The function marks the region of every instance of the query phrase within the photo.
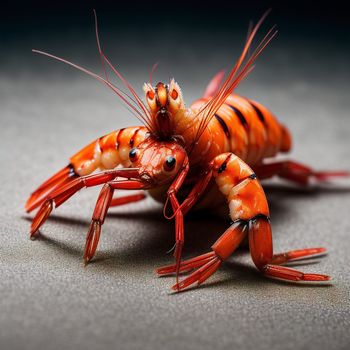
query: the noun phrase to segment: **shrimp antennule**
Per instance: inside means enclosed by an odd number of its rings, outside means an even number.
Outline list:
[[[260,42],[252,54],[248,58],[246,62],[242,67],[242,65],[247,56],[252,44],[254,38],[259,28],[269,12],[268,10],[262,17],[252,30],[247,39],[242,52],[236,63],[222,85],[213,96],[199,111],[196,116],[202,116],[198,129],[193,142],[194,145],[203,133],[204,131],[215,114],[228,97],[243,79],[251,72],[254,67],[253,64],[265,48],[275,36],[278,33],[274,26],[271,28]]]
[[[106,57],[102,51],[98,34],[98,30],[97,17],[94,9],[95,19],[95,25],[97,45],[101,60],[104,72],[105,78],[103,78],[97,74],[85,68],[67,60],[49,53],[34,49],[33,48],[32,52],[47,56],[56,60],[60,61],[73,67],[91,76],[102,83],[108,87],[126,104],[126,108],[137,118],[151,131],[153,130],[153,125],[152,120],[150,117],[149,112],[138,96],[135,91],[131,86],[119,72],[114,68],[110,62]],[[113,70],[132,94],[135,97],[133,98],[126,93],[111,82],[108,76],[106,68],[105,63]]]

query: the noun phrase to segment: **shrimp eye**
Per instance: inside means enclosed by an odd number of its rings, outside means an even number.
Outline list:
[[[176,164],[176,160],[175,157],[171,156],[167,156],[166,161],[165,159],[164,167],[165,171],[172,171],[174,168]]]
[[[155,96],[155,93],[153,91],[149,90],[147,93],[147,98],[150,98],[148,99],[153,100]]]
[[[171,95],[172,99],[176,100],[178,96],[178,93],[174,88],[171,93]]]
[[[129,158],[131,161],[135,161],[137,157],[137,150],[136,148],[132,148],[129,153]]]

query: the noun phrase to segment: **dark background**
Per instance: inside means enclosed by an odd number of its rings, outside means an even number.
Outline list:
[[[32,215],[24,214],[23,206],[30,192],[54,172],[66,165],[68,157],[92,140],[115,129],[137,123],[126,111],[115,95],[89,77],[63,64],[31,53],[32,48],[44,50],[73,61],[102,74],[96,47],[92,9],[97,9],[101,38],[105,52],[140,94],[142,83],[148,80],[152,64],[160,61],[154,80],[176,79],[182,88],[187,105],[200,96],[208,81],[218,70],[231,68],[243,45],[250,20],[257,21],[268,8],[273,9],[260,31],[260,38],[275,23],[280,32],[259,59],[254,70],[236,92],[264,103],[290,129],[294,140],[293,153],[283,156],[301,161],[318,169],[350,169],[349,36],[349,13],[340,1],[324,2],[314,1],[207,1],[195,2],[117,1],[34,2],[4,1],[0,9],[0,157],[2,166],[0,190],[0,349],[94,349],[105,348],[130,349],[246,349],[250,350],[349,349],[350,299],[349,182],[343,182],[301,189],[275,179],[264,184],[271,212],[275,252],[299,248],[325,246],[330,253],[325,257],[294,265],[302,271],[331,274],[332,284],[320,286],[284,283],[263,278],[255,268],[246,249],[241,249],[202,287],[176,295],[169,293],[174,278],[155,278],[154,269],[173,260],[167,252],[173,245],[173,223],[163,219],[160,205],[151,200],[111,210],[106,220],[95,261],[84,269],[82,262],[84,242],[99,188],[82,191],[54,212],[41,231],[41,238],[32,243],[27,236]],[[184,258],[206,252],[228,225],[227,216],[220,218],[212,213],[198,213],[187,218]]]
[[[60,28],[77,26],[82,30],[90,27],[88,16],[83,12],[89,12],[94,7],[103,18],[109,29],[122,27],[124,31],[135,30],[141,34],[141,25],[146,24],[146,30],[155,29],[168,24],[178,28],[184,27],[193,30],[202,30],[213,26],[218,29],[224,28],[232,30],[236,29],[238,23],[251,20],[259,16],[268,9],[272,9],[274,18],[279,20],[279,27],[285,29],[290,28],[289,32],[295,32],[295,28],[306,29],[300,27],[300,25],[309,27],[305,35],[317,33],[325,35],[333,30],[341,30],[345,34],[349,31],[347,23],[348,17],[345,3],[341,1],[257,1],[186,1],[125,1],[121,2],[111,1],[64,1],[57,2],[37,1],[26,2],[14,1],[2,1],[2,25],[6,27],[10,25],[11,32],[15,27],[19,31],[24,31],[28,33],[40,30],[45,26],[45,31],[51,29],[55,31]]]
[[[217,49],[215,42],[225,43],[232,51],[242,43],[234,41],[235,35],[244,35],[250,20],[257,21],[266,10],[273,9],[265,24],[265,29],[276,23],[284,41],[306,42],[311,46],[314,42],[321,43],[325,46],[323,54],[333,54],[328,50],[334,50],[335,43],[338,49],[344,52],[349,50],[349,16],[345,5],[340,1],[221,1],[181,1],[76,1],[72,2],[64,1],[55,2],[39,1],[20,2],[16,1],[2,1],[0,26],[2,35],[2,48],[1,63],[5,64],[12,59],[11,54],[23,45],[21,56],[23,63],[19,64],[16,71],[21,71],[29,54],[28,50],[48,41],[53,49],[55,42],[63,39],[67,50],[81,40],[90,42],[91,56],[93,56],[93,25],[92,8],[97,10],[102,38],[108,47],[119,48],[118,55],[131,57],[125,50],[125,45],[135,46],[144,43],[137,51],[138,64],[142,64],[144,56],[153,55],[163,58],[168,50],[178,51],[190,46],[194,51],[199,50],[210,52]],[[132,63],[136,62],[136,58],[132,57]]]

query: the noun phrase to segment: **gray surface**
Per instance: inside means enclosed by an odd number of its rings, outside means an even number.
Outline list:
[[[28,239],[29,217],[23,210],[24,202],[31,191],[56,170],[65,165],[67,157],[92,139],[121,126],[131,125],[135,123],[115,101],[115,97],[98,84],[70,69],[38,57],[32,58],[21,48],[26,63],[18,66],[19,55],[9,56],[4,63],[0,80],[1,116],[1,162],[2,166],[0,196],[0,345],[1,349],[87,349],[106,348],[131,349],[306,349],[348,349],[350,344],[349,325],[350,253],[350,192],[340,188],[315,191],[295,190],[280,183],[266,187],[270,202],[276,251],[305,247],[324,246],[330,250],[328,256],[298,267],[305,271],[331,274],[334,279],[331,285],[318,287],[287,284],[263,278],[255,269],[246,250],[241,250],[202,287],[175,296],[168,289],[174,282],[174,278],[157,278],[153,272],[155,267],[173,261],[165,252],[173,245],[173,225],[162,218],[160,207],[150,200],[145,202],[112,210],[107,219],[95,262],[84,268],[82,262],[84,240],[97,194],[97,189],[83,191],[54,213],[42,230],[42,239],[33,242]],[[296,139],[292,157],[320,168],[350,169],[350,132],[348,82],[348,54],[325,43],[319,47],[307,42],[304,47],[296,42],[284,43],[280,40],[264,57],[251,78],[241,86],[240,92],[269,106],[291,129]],[[163,65],[158,76],[168,78],[168,71],[180,81],[188,101],[199,95],[210,74],[230,62],[233,52],[227,49],[219,54],[209,54],[206,59],[188,45],[175,55],[176,66],[167,59],[165,51],[159,53]],[[213,216],[197,215],[187,219],[185,257],[205,252],[225,227],[225,222]],[[129,67],[125,56],[112,55],[136,87],[147,77],[147,69],[158,53],[153,50],[141,65],[133,55]],[[81,58],[74,54],[76,46],[73,39],[54,50],[85,64],[89,55],[80,40]],[[216,42],[213,52],[220,52],[223,42]],[[41,47],[53,48],[58,44],[54,41]],[[132,48],[122,47],[122,52],[130,52]]]

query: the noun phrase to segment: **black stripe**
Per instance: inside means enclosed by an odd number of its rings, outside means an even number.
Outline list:
[[[218,172],[219,174],[226,170],[227,164],[230,159],[232,154],[230,153],[225,160],[220,166],[218,169]]]
[[[130,139],[129,144],[131,148],[134,146],[134,141],[138,132],[140,129],[136,129],[133,134],[131,138]]]
[[[258,214],[253,217],[249,220],[249,223],[250,225],[254,223],[258,220],[265,220],[269,222],[270,222],[270,217],[260,213],[261,214]]]
[[[122,133],[125,129],[126,128],[123,128],[119,130],[117,137],[117,143],[116,148],[119,149],[120,142],[120,138]]]
[[[227,105],[235,112],[235,113],[238,117],[241,123],[246,129],[248,128],[248,124],[247,121],[242,112],[235,107],[230,104]]]
[[[218,170],[218,173],[221,173],[226,170],[227,165],[226,161],[222,163]]]
[[[221,126],[225,134],[228,138],[230,138],[230,134],[229,129],[226,123],[219,115],[215,114],[215,118],[217,119]]]
[[[267,126],[264,115],[263,114],[261,110],[254,104],[250,101],[248,99],[248,101],[251,105],[257,114],[260,121],[266,126]]]
[[[248,223],[249,227],[250,227],[259,220],[264,220],[268,222],[270,222],[270,217],[260,213],[251,218],[246,220],[242,219],[237,219],[232,222],[231,221],[231,225],[237,223],[241,225],[247,225]]]
[[[75,176],[74,177],[78,176],[78,175],[75,171],[74,167],[72,163],[69,163],[67,167],[69,168],[69,172],[68,176],[71,177]]]

